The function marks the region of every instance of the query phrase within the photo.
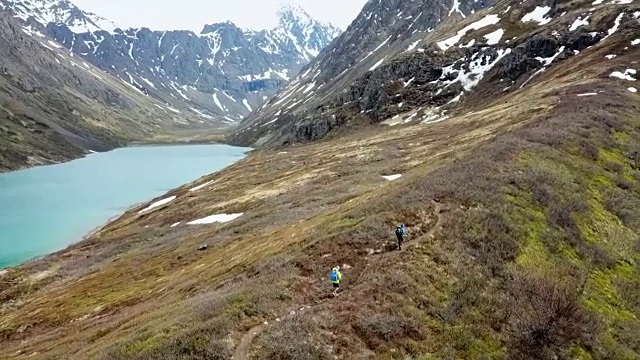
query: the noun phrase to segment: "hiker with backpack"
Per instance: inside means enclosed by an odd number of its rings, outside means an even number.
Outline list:
[[[402,225],[397,226],[395,231],[396,237],[397,235],[398,246],[398,250],[402,250],[402,244],[404,240],[404,236],[406,235],[406,229],[404,224],[400,224]]]
[[[337,266],[332,269],[332,271],[330,277],[331,281],[333,285],[333,295],[336,296],[338,295],[338,291],[340,286],[340,282],[342,278],[342,274],[340,272],[340,268],[341,267]]]

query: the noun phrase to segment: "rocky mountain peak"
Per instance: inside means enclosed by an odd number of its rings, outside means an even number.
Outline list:
[[[203,35],[208,35],[225,32],[232,31],[234,32],[239,31],[243,31],[232,22],[230,21],[226,21],[224,22],[209,24],[205,25],[203,29],[200,34]]]
[[[319,21],[311,17],[303,8],[296,4],[289,3],[280,6],[277,14],[279,21],[279,27],[274,30],[274,34],[284,41],[292,41],[294,46],[309,59],[317,56],[322,49],[334,38],[341,34],[342,30],[333,25]]]
[[[294,24],[301,25],[312,25],[318,21],[314,19],[300,6],[296,4],[291,3],[287,3],[280,6],[277,12],[278,19],[281,26],[286,27],[290,26]]]
[[[82,33],[93,32],[102,30],[112,32],[119,27],[113,22],[90,12],[83,11],[68,0],[0,0],[0,6],[10,10],[14,16],[24,21],[35,21],[45,26],[49,23],[60,24],[65,24],[73,33]]]

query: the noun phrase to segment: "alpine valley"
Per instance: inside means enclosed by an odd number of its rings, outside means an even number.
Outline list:
[[[154,31],[146,28],[122,29],[110,21],[92,13],[84,12],[67,0],[0,0],[1,38],[2,43],[0,63],[1,98],[0,135],[0,170],[9,170],[21,167],[65,160],[79,156],[88,150],[101,151],[160,134],[171,133],[177,128],[219,128],[232,126],[270,97],[340,33],[339,28],[313,20],[300,7],[292,5],[283,6],[278,13],[279,25],[273,29],[258,31],[241,29],[230,22],[206,25],[199,35],[189,31]]]
[[[215,118],[234,115],[217,111],[247,100],[251,108],[224,140],[256,149],[249,156],[220,171],[193,181],[132,209],[70,248],[0,273],[0,357],[56,359],[528,359],[640,359],[640,98],[638,80],[640,53],[640,1],[629,0],[370,0],[346,30],[329,42],[335,31],[298,32],[306,42],[290,41],[295,54],[290,67],[259,66],[246,71],[231,70],[231,59],[219,67],[216,59],[237,51],[221,45],[212,64],[196,49],[216,49],[230,23],[208,27],[199,35],[186,35],[193,46],[175,45],[180,33],[115,30],[93,15],[74,16],[68,24],[39,26],[35,16],[18,24],[14,18],[3,20],[26,40],[21,46],[42,55],[38,69],[53,75],[59,60],[70,78],[61,99],[82,97],[78,82],[91,84],[92,98],[117,103],[117,115],[156,111],[155,122],[172,122],[168,106],[179,108],[185,122],[199,122],[189,106]],[[288,28],[297,11],[284,12],[282,26],[273,32],[243,33],[242,59],[276,50],[268,45]],[[180,71],[166,64],[189,53],[199,71]],[[11,83],[30,102],[49,98],[28,96],[37,84],[24,81]],[[339,264],[343,278],[335,297],[329,272]],[[404,223],[408,234],[400,251],[393,229]],[[108,44],[114,51],[113,63],[98,60]],[[241,87],[233,91],[215,81],[220,76]],[[221,107],[195,101],[216,94]],[[103,81],[95,80],[102,68],[114,75]],[[92,33],[72,33],[77,26],[88,27]],[[162,49],[160,56],[151,56],[149,48]],[[149,117],[131,118],[145,124]]]

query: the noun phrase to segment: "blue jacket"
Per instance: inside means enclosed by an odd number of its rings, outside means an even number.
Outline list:
[[[338,269],[337,268],[333,268],[332,270],[331,277],[330,275],[332,283],[334,283],[339,284],[341,280],[342,276],[342,275]]]

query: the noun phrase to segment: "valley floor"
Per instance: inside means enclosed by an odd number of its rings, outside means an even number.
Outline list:
[[[228,128],[212,129],[208,129],[204,130],[200,129],[185,129],[174,131],[169,134],[162,134],[150,137],[150,138],[132,143],[131,145],[148,145],[171,144],[199,144],[222,143],[226,137],[235,127],[226,127]]]
[[[487,358],[533,358],[632,359],[640,357],[640,268],[640,158],[640,116],[638,96],[620,85],[584,76],[595,70],[584,65],[578,69],[567,67],[548,71],[543,81],[478,108],[469,108],[441,122],[414,125],[374,126],[321,142],[277,151],[259,151],[226,169],[154,200],[156,208],[140,213],[144,206],[131,210],[84,241],[58,253],[0,274],[0,358],[106,359],[265,358],[298,359]],[[405,251],[394,251],[393,227],[401,222],[408,225],[410,245]],[[332,266],[343,266],[342,294],[332,298],[328,276]],[[243,214],[230,222],[196,225],[188,222],[222,214]],[[586,102],[576,94],[598,92]],[[403,175],[390,182],[382,176]]]

